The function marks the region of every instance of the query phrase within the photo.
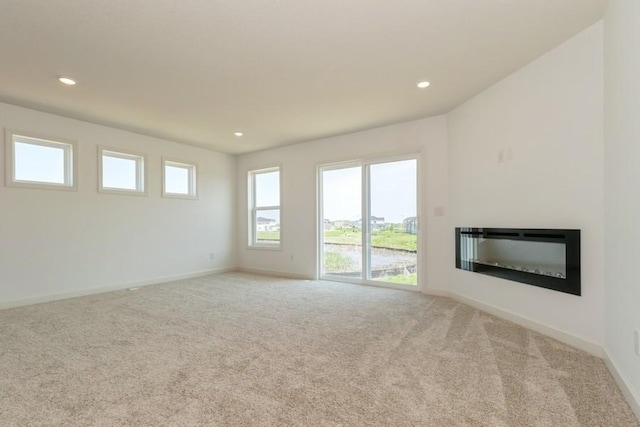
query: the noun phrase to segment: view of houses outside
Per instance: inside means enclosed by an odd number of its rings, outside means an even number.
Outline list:
[[[274,242],[280,240],[280,210],[260,210],[256,220],[256,241],[261,242]]]

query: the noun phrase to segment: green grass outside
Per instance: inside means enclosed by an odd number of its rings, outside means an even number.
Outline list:
[[[373,230],[371,237],[373,246],[392,249],[417,250],[417,235],[391,230]],[[325,243],[350,244],[358,245],[362,243],[361,231],[349,229],[337,229],[335,230],[326,230],[324,233]],[[280,241],[280,231],[259,231],[256,236],[258,241]]]
[[[417,273],[414,273],[406,275],[400,275],[380,277],[373,280],[391,283],[410,285],[417,285]]]
[[[387,230],[373,230],[371,236],[372,246],[387,248],[392,249],[417,250],[417,235],[407,233],[399,231],[385,229]],[[356,229],[338,229],[334,230],[324,230],[324,243],[351,244],[359,245],[362,241],[361,231]]]
[[[259,241],[279,241],[280,239],[280,232],[278,231],[258,231],[256,234],[256,240]]]
[[[353,263],[352,259],[339,253],[329,252],[324,252],[324,268],[326,272],[341,272],[347,270],[351,267]]]

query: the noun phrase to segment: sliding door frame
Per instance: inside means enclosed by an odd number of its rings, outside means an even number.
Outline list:
[[[316,217],[317,229],[316,249],[317,253],[317,270],[316,277],[322,280],[360,284],[372,286],[421,292],[426,287],[425,282],[426,271],[424,261],[426,244],[424,235],[425,229],[422,222],[423,214],[423,190],[422,149],[407,152],[387,154],[366,158],[317,164],[316,170],[317,188],[316,196],[317,213]],[[416,262],[417,276],[417,285],[404,285],[372,280],[368,278],[371,264],[371,254],[370,247],[371,227],[370,198],[371,190],[370,165],[389,163],[404,160],[416,160],[416,201],[417,233],[417,258]],[[322,172],[343,169],[350,167],[361,167],[362,178],[361,183],[362,253],[362,271],[361,278],[347,278],[323,273],[324,259],[324,222],[323,179]]]

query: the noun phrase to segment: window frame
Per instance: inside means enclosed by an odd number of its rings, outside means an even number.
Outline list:
[[[167,198],[187,199],[194,200],[198,199],[199,184],[198,179],[198,163],[171,158],[163,157],[161,166],[162,172],[162,197]],[[188,181],[189,194],[166,192],[166,166],[188,169]]]
[[[280,165],[263,168],[250,170],[247,172],[248,182],[248,205],[249,209],[248,216],[248,248],[254,249],[275,250],[282,250],[282,184],[282,169]],[[279,196],[278,205],[262,206],[256,206],[256,176],[261,174],[278,172],[278,178]],[[257,219],[259,211],[267,211],[269,210],[278,210],[280,219],[280,239],[276,242],[257,242]]]
[[[47,136],[31,132],[26,132],[9,129],[5,129],[5,185],[9,187],[71,191],[78,191],[78,146],[77,141],[64,138]],[[37,181],[15,180],[15,174],[16,170],[15,147],[16,142],[44,147],[57,148],[63,148],[64,170],[64,183],[52,183],[44,181]]]
[[[100,146],[98,148],[98,193],[143,196],[148,196],[148,175],[147,158],[146,154],[112,147]],[[106,153],[110,153],[106,156],[136,161],[136,190],[118,188],[104,187],[104,178],[103,159]]]

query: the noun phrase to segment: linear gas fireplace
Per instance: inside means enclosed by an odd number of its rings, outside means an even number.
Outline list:
[[[575,295],[581,295],[580,262],[580,230],[548,229],[513,229],[491,228],[456,228],[456,268],[546,288]]]

